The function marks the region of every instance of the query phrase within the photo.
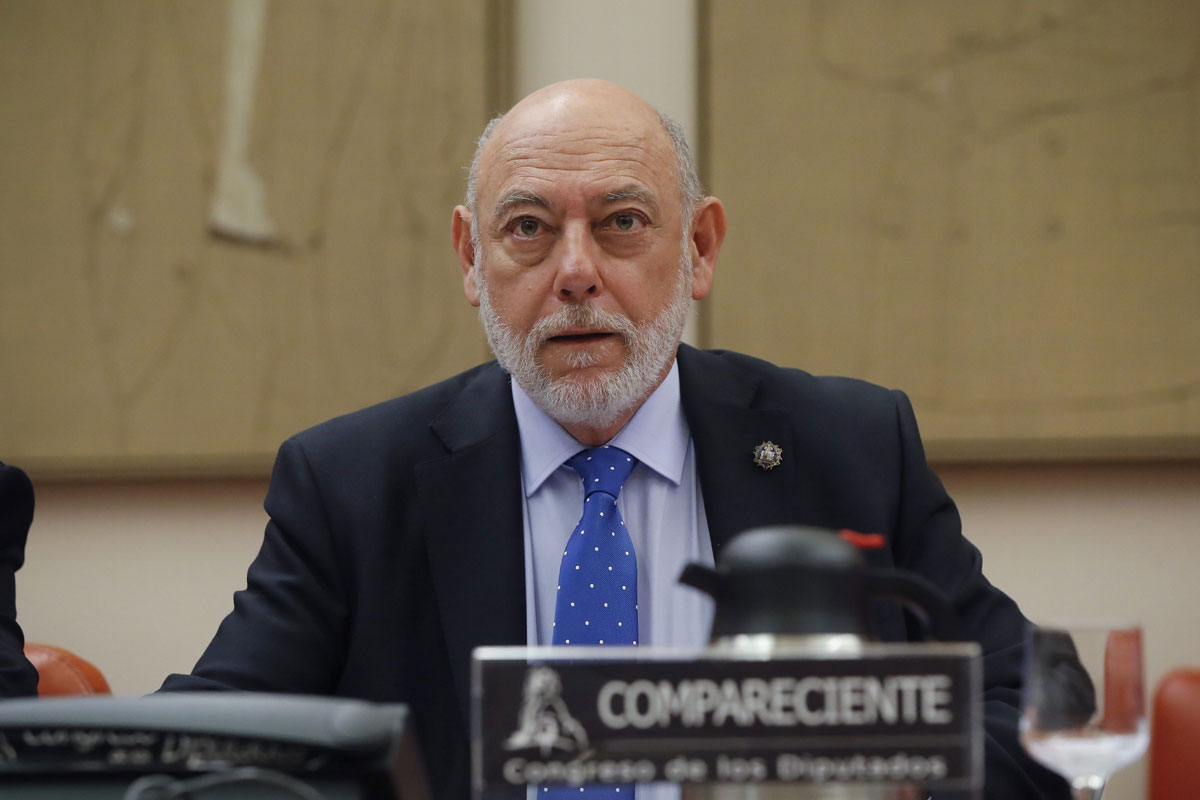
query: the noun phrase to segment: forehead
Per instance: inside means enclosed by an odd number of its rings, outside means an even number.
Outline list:
[[[481,212],[486,214],[497,197],[514,191],[527,189],[552,200],[566,202],[573,198],[593,200],[618,187],[640,186],[666,206],[680,195],[674,164],[674,152],[666,133],[655,117],[651,126],[624,120],[590,119],[583,115],[573,119],[518,120],[510,127],[500,127],[488,143],[480,160],[479,199]]]

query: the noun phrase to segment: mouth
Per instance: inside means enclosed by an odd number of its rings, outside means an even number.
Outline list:
[[[576,331],[572,332],[567,332],[549,337],[546,342],[573,344],[586,344],[605,340],[617,336],[614,333],[605,331]]]

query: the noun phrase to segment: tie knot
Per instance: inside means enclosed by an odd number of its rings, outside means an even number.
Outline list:
[[[602,491],[616,498],[623,484],[636,464],[636,460],[622,449],[606,446],[585,450],[568,459],[567,463],[580,475],[584,485],[585,497],[597,491]]]

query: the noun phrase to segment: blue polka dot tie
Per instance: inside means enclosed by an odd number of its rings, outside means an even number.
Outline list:
[[[637,462],[620,448],[606,446],[583,451],[567,461],[583,480],[585,497],[582,517],[566,543],[560,568],[552,642],[556,645],[636,645],[638,637],[637,601],[637,562],[632,543],[616,504],[621,487]]]
[[[635,551],[616,504],[620,490],[636,463],[634,458],[619,448],[604,446],[583,451],[566,462],[579,474],[583,482],[585,496],[582,517],[566,543],[560,568],[552,643],[556,645],[636,645],[638,640],[637,563]],[[538,800],[634,800],[633,785],[593,785],[586,787],[541,787]]]

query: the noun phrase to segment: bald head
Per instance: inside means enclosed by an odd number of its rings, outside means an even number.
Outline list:
[[[472,214],[472,233],[477,240],[479,185],[514,141],[527,141],[575,130],[595,130],[599,126],[613,131],[634,145],[656,154],[673,165],[673,181],[678,190],[684,229],[688,229],[692,212],[704,195],[682,127],[636,94],[612,82],[595,79],[572,79],[544,87],[523,98],[506,113],[491,120],[479,138],[468,176],[466,203]]]
[[[641,97],[612,82],[595,79],[573,79],[552,84],[535,91],[516,103],[504,117],[506,124],[500,127],[524,125],[553,126],[558,122],[569,125],[571,120],[591,114],[617,121],[631,129],[652,129],[659,113]]]

